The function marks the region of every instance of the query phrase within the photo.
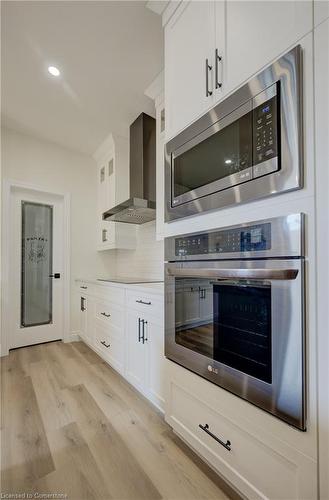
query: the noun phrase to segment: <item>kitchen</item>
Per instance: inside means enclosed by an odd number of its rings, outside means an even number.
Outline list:
[[[2,94],[1,397],[1,494],[56,494],[60,498],[212,498],[329,499],[328,288],[328,231],[329,1],[166,1],[130,2],[2,2]]]

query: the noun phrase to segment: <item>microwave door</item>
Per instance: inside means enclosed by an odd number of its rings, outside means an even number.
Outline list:
[[[244,182],[251,180],[253,155],[252,128],[253,124],[252,101],[250,100],[240,107],[173,152],[171,156],[172,200],[172,206],[177,206],[196,199]]]

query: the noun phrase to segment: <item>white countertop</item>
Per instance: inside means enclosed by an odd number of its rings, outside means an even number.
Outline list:
[[[91,278],[81,279],[83,278],[74,280],[77,282],[82,282],[103,287],[109,287],[126,288],[124,289],[143,291],[150,293],[163,294],[164,290],[164,282],[150,283],[136,283],[132,284],[116,282],[106,281],[101,281],[97,279]]]

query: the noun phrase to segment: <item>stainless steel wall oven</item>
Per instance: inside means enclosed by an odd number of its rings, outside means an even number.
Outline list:
[[[269,196],[302,187],[302,132],[301,47],[297,46],[259,74],[165,145],[165,159],[166,219],[168,221],[205,211]]]
[[[168,358],[302,430],[306,429],[305,408],[304,288],[304,254],[303,237],[304,219],[302,213],[201,233],[173,237],[165,239],[165,296],[165,353]]]

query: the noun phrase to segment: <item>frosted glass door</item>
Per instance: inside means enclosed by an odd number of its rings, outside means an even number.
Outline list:
[[[53,233],[53,207],[49,205],[22,201],[22,249],[21,272],[21,327],[24,328],[52,323],[52,281],[51,277],[52,273]]]

